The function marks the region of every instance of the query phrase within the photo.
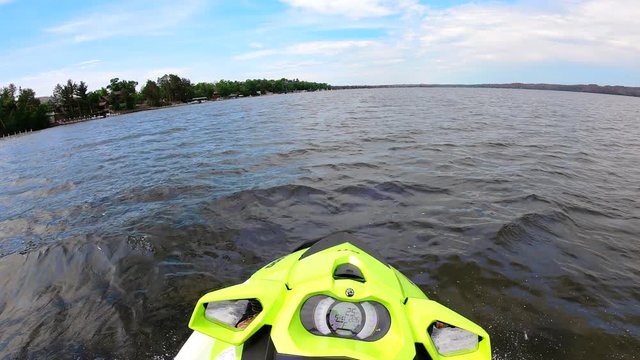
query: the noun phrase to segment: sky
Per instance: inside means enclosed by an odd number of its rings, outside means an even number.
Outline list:
[[[134,0],[93,1],[0,0],[0,87],[11,83],[35,90],[38,96],[50,96],[55,85],[69,79],[86,82],[91,90],[106,86],[111,78],[134,80],[142,84],[168,73],[177,74],[194,82],[228,80],[296,78],[339,85],[440,83],[445,84],[507,83],[512,82],[640,86],[640,0],[523,0],[519,1],[407,0]]]

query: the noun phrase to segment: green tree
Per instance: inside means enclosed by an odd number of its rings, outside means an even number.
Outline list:
[[[0,89],[0,124],[3,133],[9,133],[14,132],[14,119],[11,117],[16,108],[15,96],[16,92],[16,88],[14,84],[10,84],[9,86]]]
[[[155,106],[161,106],[161,89],[155,81],[149,80],[141,90],[142,98],[146,101],[148,105]]]
[[[247,79],[241,89],[241,93],[245,96],[254,96],[259,95],[259,80],[255,80]]]
[[[35,96],[35,92],[31,89],[20,89],[19,95],[17,101],[17,110],[16,115],[19,119],[20,124],[23,130],[32,129],[42,129],[47,127],[49,123],[47,115],[47,106],[42,104]]]
[[[211,83],[203,82],[201,82],[193,86],[193,91],[194,97],[201,97],[212,98],[216,92],[216,88],[215,84]]]
[[[216,90],[221,97],[227,97],[234,93],[237,93],[237,86],[234,82],[221,79],[219,82],[217,82],[215,86]]]
[[[74,93],[74,99],[78,105],[79,111],[82,116],[87,116],[91,114],[91,110],[90,105],[88,101],[88,88],[87,84],[83,81],[75,86]]]
[[[30,89],[16,89],[15,85],[12,84],[7,87],[0,89],[0,133],[6,133],[10,134],[20,131],[44,129],[49,126],[47,114],[47,106],[42,104],[35,96],[35,92]]]
[[[135,81],[120,80],[119,78],[114,78],[110,80],[110,84],[106,87],[109,91],[109,95],[111,103],[115,111],[121,110],[123,107],[130,110],[135,108],[136,102],[136,87],[138,83]]]
[[[228,97],[231,92],[227,85],[227,82],[223,79],[222,79],[215,84],[216,92],[222,97]]]
[[[161,92],[164,99],[169,102],[186,102],[193,98],[194,90],[190,80],[185,78],[181,78],[177,75],[173,74],[166,74],[157,80],[158,85],[161,89]]]
[[[54,89],[50,103],[52,107],[57,113],[61,114],[66,118],[86,117],[91,115],[97,108],[97,103],[90,100],[87,84],[83,81],[76,83],[70,79],[64,84],[57,84]]]

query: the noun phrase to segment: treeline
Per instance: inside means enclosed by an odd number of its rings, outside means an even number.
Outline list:
[[[12,83],[9,86],[0,88],[0,135],[11,134],[28,130],[37,130],[45,128],[49,126],[48,107],[46,104],[42,104],[35,96],[35,92],[31,89],[27,89],[17,88]]]
[[[204,98],[209,99],[245,96],[256,96],[271,93],[283,93],[299,91],[312,91],[331,88],[328,84],[284,79],[274,80],[258,79],[242,81],[235,81],[221,80],[215,83],[201,82],[193,85],[189,79],[173,74],[166,74],[155,81],[149,80],[143,85],[140,91],[136,91],[137,82],[117,78],[111,79],[108,86],[89,93],[84,82],[76,83],[69,79],[65,85],[58,84],[49,103],[59,118],[70,119],[102,114],[109,111],[133,110],[137,108],[164,106],[188,102],[195,98]]]
[[[507,84],[486,84],[476,85],[476,87],[495,88],[525,89],[536,90],[551,90],[558,91],[581,92],[595,93],[615,95],[631,96],[640,97],[640,87],[612,86],[602,86],[595,84],[560,85],[558,84],[547,84],[543,83],[537,84],[515,83],[511,83]]]
[[[594,84],[582,85],[581,84],[573,85],[548,84],[542,83],[538,84],[516,83],[509,83],[505,84],[415,84],[378,85],[357,85],[335,86],[331,88],[335,90],[350,89],[394,88],[496,88],[517,89],[540,90],[546,90],[595,93],[604,94],[630,96],[640,97],[640,87],[614,86],[602,86]]]
[[[170,73],[159,78],[155,81],[148,80],[141,90],[139,100],[153,106],[160,106],[178,102],[186,102],[194,98],[206,98],[210,99],[218,97],[258,96],[270,93],[285,93],[299,91],[306,91],[327,90],[331,88],[329,84],[285,79],[274,80],[260,79],[251,79],[244,81],[237,81],[221,80],[215,83],[203,82],[192,84],[189,80]]]
[[[188,102],[195,98],[213,99],[246,96],[255,96],[273,93],[284,93],[302,91],[326,90],[331,88],[329,84],[303,81],[297,79],[291,80],[283,78],[278,80],[256,79],[241,81],[221,80],[215,83],[201,82],[193,85],[190,80],[174,74],[167,74],[154,81],[149,79],[138,92],[136,89],[138,82],[114,78],[106,87],[90,92],[86,83],[82,81],[78,83],[70,80],[63,84],[57,84],[47,102],[41,103],[32,89],[21,89],[12,84],[0,89],[0,134],[4,135],[30,130],[39,130],[55,124],[54,120],[59,122],[105,115],[109,112],[131,111],[135,109],[164,106]]]

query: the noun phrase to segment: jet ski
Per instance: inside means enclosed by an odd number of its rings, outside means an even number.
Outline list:
[[[175,359],[204,359],[227,360],[254,359],[268,360],[319,359],[408,359],[491,360],[490,335],[478,325],[435,301],[429,300],[425,294],[403,274],[389,265],[374,251],[351,234],[339,233],[325,238],[268,264],[256,272],[244,283],[207,293],[198,300],[189,323],[193,331]]]

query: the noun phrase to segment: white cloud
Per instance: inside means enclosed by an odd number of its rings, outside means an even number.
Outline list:
[[[140,0],[121,12],[120,7],[105,5],[91,13],[59,24],[48,31],[56,36],[46,50],[27,50],[5,54],[0,59],[5,75],[16,74],[11,82],[33,88],[40,94],[50,94],[53,85],[69,78],[86,81],[91,88],[105,86],[113,76],[142,82],[171,72],[194,80],[213,81],[222,77],[228,79],[294,77],[337,84],[405,83],[501,81],[574,81],[615,82],[633,85],[640,81],[640,73],[636,66],[640,63],[640,0],[523,0],[515,3],[493,2],[485,3],[477,2],[441,9],[428,8],[413,0],[388,1],[384,0],[328,1],[280,0],[293,6],[286,11],[251,24],[253,32],[231,31],[223,34],[230,44],[247,44],[246,53],[224,54],[219,46],[205,47],[199,44],[198,57],[187,52],[167,57],[159,56],[150,48],[147,58],[131,58],[126,52],[94,53],[102,62],[87,57],[86,44],[69,44],[68,40],[82,41],[127,35],[146,37],[182,23],[196,12],[198,0],[189,1],[186,5],[163,1],[154,6],[147,0]],[[34,65],[21,73],[11,70],[16,58],[33,58],[33,64],[42,64],[43,55],[55,53],[61,45],[79,48],[81,53],[46,63],[50,68],[31,76],[19,78],[27,71],[38,72]],[[345,38],[337,41],[336,36],[347,29]],[[199,33],[190,40],[200,41]],[[354,3],[362,6],[353,10]],[[298,39],[317,39],[302,42]]]
[[[345,40],[341,41],[316,41],[296,44],[291,46],[286,49],[286,52],[298,55],[334,55],[338,53],[349,49],[366,48],[374,45],[375,41],[363,40]]]
[[[270,50],[262,50],[254,51],[242,54],[234,57],[235,60],[252,60],[270,56],[277,54],[279,52],[276,50],[272,49]]]
[[[385,59],[377,60],[373,61],[374,64],[379,65],[387,65],[403,63],[407,60],[403,58],[388,58],[390,59]]]
[[[250,60],[277,55],[280,56],[303,55],[331,56],[349,50],[374,46],[376,44],[374,41],[362,40],[341,40],[339,41],[314,41],[295,44],[279,49],[267,49],[250,52],[236,56],[234,59],[239,60]]]
[[[101,60],[93,59],[95,60],[90,60],[84,61],[74,64],[74,66],[83,69],[87,69],[85,68],[91,67],[102,62],[102,60]]]
[[[591,0],[587,1],[564,1],[551,10],[534,10],[526,6],[493,4],[483,5],[475,3],[438,11],[430,11],[424,21],[421,31],[421,55],[432,56],[452,66],[481,62],[526,63],[552,61],[564,61],[597,64],[613,64],[640,61],[640,27],[637,22],[640,17],[640,2],[635,0]]]
[[[377,17],[390,15],[394,13],[393,9],[387,6],[378,0],[352,0],[348,1],[340,0],[282,0],[286,3],[295,8],[299,8],[323,14],[332,15],[339,15],[356,18],[365,17]]]
[[[406,11],[419,12],[423,11],[424,7],[414,0],[402,0],[398,1],[386,0],[280,0],[294,8],[325,15],[336,15],[353,18],[381,17],[398,14]]]
[[[282,61],[271,64],[266,67],[271,71],[284,71],[297,70],[303,68],[312,68],[317,66],[323,64],[322,62],[311,60],[306,61],[301,61],[297,62],[287,61]]]
[[[636,25],[640,17],[640,0],[567,0],[550,2],[524,1],[509,4],[497,2],[484,3],[474,2],[442,9],[427,8],[413,1],[388,2],[371,0],[356,2],[364,11],[349,13],[353,3],[336,1],[286,0],[293,7],[304,10],[319,24],[331,24],[336,30],[345,29],[344,25],[357,26],[376,22],[386,31],[374,40],[316,41],[285,45],[278,48],[261,49],[236,56],[235,60],[254,60],[251,65],[276,76],[312,74],[318,79],[336,84],[359,83],[394,83],[471,82],[498,76],[495,81],[517,81],[527,79],[562,82],[568,80],[556,77],[563,70],[568,71],[577,65],[602,69],[598,74],[571,75],[571,81],[607,81],[607,75],[614,76],[621,69],[631,69],[640,62],[640,26]],[[343,20],[345,16],[371,16],[366,19]],[[545,68],[557,69],[554,75],[547,75],[540,72]],[[640,76],[639,71],[633,69],[631,78]],[[320,59],[322,64],[305,63]],[[486,71],[498,74],[486,76]],[[303,29],[304,20],[297,25]],[[394,15],[376,18],[387,13]]]
[[[181,23],[196,13],[201,7],[201,0],[190,0],[181,2],[167,1],[148,1],[120,4],[112,4],[46,29],[49,33],[61,36],[78,43],[108,38],[116,36],[143,36],[153,34]]]
[[[9,3],[13,1],[14,0],[0,0],[0,5],[8,4]]]

